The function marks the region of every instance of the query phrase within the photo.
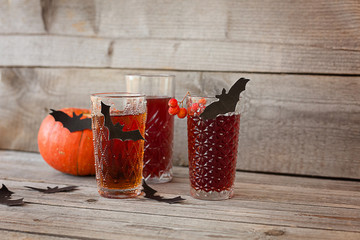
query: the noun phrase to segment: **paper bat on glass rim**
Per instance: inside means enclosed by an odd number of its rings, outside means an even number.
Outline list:
[[[201,118],[206,120],[209,119],[213,119],[219,114],[224,114],[230,112],[234,112],[238,101],[239,101],[239,96],[241,92],[245,90],[245,87],[248,81],[250,81],[249,79],[241,78],[235,82],[233,86],[230,89],[228,93],[227,94],[225,88],[223,88],[222,93],[219,95],[214,96],[220,100],[215,102],[214,102],[209,105],[205,108],[203,112],[200,116]]]
[[[101,112],[104,116],[104,126],[108,128],[109,132],[109,139],[119,139],[123,141],[127,140],[131,140],[135,141],[140,140],[145,140],[141,134],[139,130],[125,131],[123,131],[124,126],[119,123],[113,124],[110,117],[110,106],[107,105],[102,102],[101,103]]]
[[[71,117],[65,113],[61,111],[53,110],[55,109],[49,109],[53,112],[49,113],[54,117],[55,121],[58,121],[62,123],[64,127],[68,129],[70,132],[81,131],[85,130],[86,129],[91,129],[91,119],[89,118],[82,119],[80,118],[84,115],[82,114],[76,115],[74,111],[73,113],[73,117]]]

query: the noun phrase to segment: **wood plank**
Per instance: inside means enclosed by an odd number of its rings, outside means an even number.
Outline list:
[[[7,35],[0,38],[0,52],[2,53],[2,57],[0,61],[0,65],[7,66],[58,66],[104,67],[110,66],[111,59],[108,55],[109,48],[111,40],[98,38],[88,38],[55,36],[40,35],[34,36]]]
[[[121,206],[118,206],[118,202],[105,200],[99,196],[96,190],[96,183],[89,187],[80,187],[78,191],[70,194],[57,194],[56,196],[47,194],[37,194],[24,188],[24,184],[40,188],[46,188],[50,184],[42,183],[15,182],[11,180],[3,180],[2,182],[7,186],[12,186],[12,190],[17,194],[14,198],[23,196],[27,204],[37,204],[49,206],[65,206],[73,208],[83,208],[96,210],[115,211],[127,213],[153,215],[164,215],[172,217],[181,217],[185,218],[190,216],[197,219],[207,219],[228,222],[239,222],[253,224],[260,224],[282,226],[294,226],[303,228],[324,229],[330,229],[356,232],[360,232],[360,208],[326,207],[320,204],[319,200],[323,194],[319,192],[317,201],[319,206],[314,206],[309,203],[304,203],[300,206],[294,205],[293,198],[288,198],[289,194],[283,195],[279,188],[271,189],[278,194],[282,194],[283,198],[287,198],[288,203],[272,204],[262,202],[261,199],[250,198],[247,204],[243,202],[243,198],[236,196],[225,205],[221,205],[217,202],[211,202],[208,204],[202,204],[200,200],[193,200],[187,193],[183,193],[183,189],[171,184],[162,187],[162,195],[175,198],[176,194],[169,194],[167,189],[171,187],[187,200],[181,205],[173,205],[170,212],[164,212],[164,206],[160,203],[154,203],[145,199],[122,201]],[[298,199],[304,199],[309,195],[316,193],[314,191],[301,195],[302,189],[291,195]],[[345,193],[341,193],[349,199],[356,199],[359,204],[359,194],[351,196],[349,192]],[[335,191],[327,192],[328,198],[339,198]],[[261,184],[251,186],[252,188],[261,187]],[[243,184],[237,183],[241,186],[235,190],[239,191]],[[188,187],[188,181],[182,185]],[[77,184],[73,180],[72,184]],[[263,194],[268,193],[264,190]],[[56,186],[51,184],[50,187]],[[292,190],[286,189],[287,192]],[[143,207],[146,203],[147,207]],[[223,215],[224,212],[228,213]]]
[[[3,56],[0,60],[0,66],[33,66],[56,67],[96,67],[158,69],[202,71],[232,71],[261,72],[312,73],[341,74],[360,74],[360,52],[356,50],[328,49],[315,46],[301,46],[282,44],[247,42],[215,41],[185,40],[139,39],[119,39],[115,40],[99,38],[93,38],[58,36],[10,36],[0,37],[0,51]]]
[[[240,2],[235,0],[230,2],[231,8],[229,15],[229,28],[228,37],[232,40],[240,40],[254,42],[273,42],[271,43],[317,46],[334,49],[348,49],[359,50],[359,46],[360,34],[359,29],[360,25],[358,1],[354,0],[338,1],[327,0],[313,1],[302,0],[298,1],[284,1],[280,0],[262,1],[242,1]]]
[[[46,33],[44,27],[42,16],[42,10],[41,6],[40,1],[36,0],[18,0],[14,1],[8,0],[0,0],[0,34],[42,34]]]
[[[200,71],[227,71],[266,72],[307,73],[359,74],[360,58],[360,52],[353,50],[348,51],[333,49],[330,50],[318,47],[298,46],[281,44],[261,43],[234,42],[224,41],[206,41],[152,40],[129,40],[125,41],[116,41],[114,45],[114,56],[111,67],[122,68],[136,68],[141,65],[143,68],[158,69],[172,69]]]
[[[343,237],[346,239],[356,239],[360,236],[359,233],[330,230],[313,229],[252,224],[216,221],[217,220],[183,218],[181,217],[170,217],[162,215],[154,215],[127,213],[115,211],[110,211],[94,210],[55,206],[47,207],[40,205],[31,205],[23,213],[21,208],[13,208],[7,211],[0,209],[0,213],[5,217],[0,220],[3,227],[7,229],[34,232],[44,234],[54,234],[74,238],[82,237],[86,239],[113,239],[120,236],[129,239],[158,239],[217,239],[221,238],[238,239],[251,239],[255,237],[258,239],[269,239],[268,236],[274,236],[285,235],[289,239],[298,239],[309,238],[319,239],[323,238],[328,239],[338,239]],[[49,225],[47,218],[53,219]],[[16,221],[16,224],[12,224],[11,221]]]
[[[41,7],[39,1],[10,1],[2,0],[0,11],[3,23],[0,28],[0,33],[40,33],[43,29],[41,15],[49,33],[59,35],[86,36],[93,36],[113,38],[146,38],[167,39],[222,40],[302,45],[317,46],[330,49],[346,49],[359,50],[359,28],[360,24],[358,4],[357,0],[335,1],[320,0],[314,2],[305,0],[293,2],[277,0],[273,1],[255,1],[213,0],[204,2],[187,0],[179,2],[159,0],[115,1],[72,1],[68,0],[58,1],[44,1]]]
[[[130,73],[170,73],[176,75],[177,83],[177,98],[181,99],[189,89],[193,95],[201,93],[212,95],[219,94],[224,86],[228,90],[235,80],[242,76],[252,79],[242,97],[242,117],[240,131],[238,169],[246,170],[353,178],[360,178],[359,158],[360,154],[359,144],[360,112],[359,101],[360,78],[355,76],[350,77],[298,75],[195,72],[123,70],[103,69],[6,68],[1,70],[0,95],[2,97],[0,115],[1,119],[0,128],[3,138],[0,139],[0,149],[37,151],[37,132],[42,120],[48,113],[50,108],[59,109],[65,107],[89,107],[89,93],[102,92],[111,90],[124,91],[124,75]],[[187,165],[187,148],[186,121],[176,118],[174,160],[176,165]]]
[[[358,181],[347,181],[300,177],[272,175],[273,174],[261,174],[242,172],[237,172],[235,188],[236,197],[232,199],[231,206],[242,207],[246,206],[259,209],[290,210],[304,211],[306,214],[310,211],[318,213],[318,211],[329,212],[328,208],[360,209],[359,198],[360,187]],[[41,158],[39,154],[34,153],[7,151],[0,151],[0,159],[2,168],[0,170],[0,179],[21,182],[20,185],[26,182],[37,183],[46,183],[56,185],[72,185],[76,181],[76,185],[87,188],[96,186],[94,177],[78,177],[60,173],[47,165]],[[160,192],[165,192],[169,194],[187,196],[189,191],[188,168],[175,167],[174,172],[175,177],[171,183],[156,185],[156,189]],[[253,199],[262,204],[252,204]],[[216,204],[216,202],[206,202],[207,205]],[[40,169],[42,169],[42,173],[34,175]],[[13,165],[15,161],[18,165]],[[296,192],[291,190],[296,188]]]
[[[194,199],[183,193],[183,189],[188,187],[187,172],[185,168],[176,168],[177,174],[173,183],[158,185],[159,191],[167,196],[180,194],[187,199],[183,204],[175,205],[170,205],[148,200],[136,199],[128,199],[120,200],[100,198],[96,191],[96,186],[89,178],[75,177],[51,171],[41,159],[40,155],[31,153],[0,151],[0,164],[6,168],[0,168],[0,180],[15,192],[14,198],[23,196],[27,202],[25,206],[15,208],[0,206],[1,222],[1,230],[21,233],[38,234],[46,236],[91,239],[97,238],[110,239],[120,235],[130,239],[157,238],[186,239],[216,239],[221,238],[269,239],[270,237],[283,236],[287,239],[342,239],[355,239],[359,238],[360,208],[349,209],[345,206],[325,206],[326,202],[321,197],[321,191],[327,192],[328,199],[339,199],[338,191],[342,191],[341,195],[358,202],[354,205],[359,206],[359,194],[357,182],[341,181],[248,173],[244,173],[247,177],[242,179],[237,178],[237,192],[244,186],[242,180],[247,179],[254,182],[258,182],[258,188],[254,183],[251,188],[260,192],[265,196],[271,191],[276,195],[282,195],[283,200],[287,199],[288,203],[278,202],[270,194],[264,202],[249,194],[247,189],[230,200],[226,201],[203,201]],[[23,188],[24,184],[39,187],[43,187],[54,184],[77,184],[80,179],[84,184],[80,184],[79,190],[69,193],[47,194],[39,193]],[[296,197],[291,199],[281,191],[278,185],[282,183],[292,188],[285,190]],[[300,199],[305,200],[312,196],[311,200],[300,205],[296,202]],[[306,182],[314,181],[311,190],[306,187]],[[346,190],[333,190],[342,187],[338,184],[343,184]],[[243,199],[242,194],[250,197],[248,201]],[[15,171],[9,171],[6,166],[12,166]],[[327,182],[326,188],[323,184],[316,183]],[[311,205],[315,200],[319,205]],[[305,181],[302,186],[297,186],[297,182],[301,184]],[[24,176],[15,172],[22,172]],[[268,187],[261,187],[265,183]],[[308,193],[303,196],[304,191]]]
[[[251,79],[243,96],[243,110],[240,131],[238,168],[245,170],[301,174],[338,177],[359,178],[360,174],[360,150],[359,146],[360,112],[360,77],[314,76],[290,75],[257,75],[243,74]],[[204,91],[213,94],[221,89],[211,87],[214,85],[218,87],[220,82],[227,82],[231,85],[232,79],[236,79],[240,74],[203,73],[202,77],[207,84]]]
[[[55,236],[48,234],[38,234],[31,232],[13,231],[9,231],[0,229],[0,234],[3,240],[12,240],[16,239],[37,240],[65,240],[74,239],[62,236]]]

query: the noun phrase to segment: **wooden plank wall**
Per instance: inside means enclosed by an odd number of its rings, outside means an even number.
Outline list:
[[[121,90],[124,86],[124,75],[128,73],[171,73],[176,75],[178,98],[187,92],[212,94],[219,93],[223,86],[227,88],[241,76],[252,79],[243,95],[238,168],[244,170],[352,178],[360,178],[360,5],[358,0],[335,1],[331,0],[307,1],[259,0],[247,1],[227,0],[194,1],[148,0],[127,1],[33,0],[0,0],[0,134],[0,148],[27,151],[37,151],[36,136],[41,120],[49,113],[49,108],[76,107],[89,107],[89,93],[116,89]],[[187,165],[186,120],[176,120],[175,152],[174,160],[177,165]]]

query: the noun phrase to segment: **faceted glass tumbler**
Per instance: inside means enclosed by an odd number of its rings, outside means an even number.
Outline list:
[[[238,110],[234,112],[216,116],[216,118],[204,120],[200,116],[206,106],[219,99],[215,98],[203,97],[187,97],[187,107],[188,113],[187,122],[188,144],[189,171],[190,185],[190,192],[192,197],[205,200],[222,200],[231,198],[233,196],[236,171],[237,152],[238,146],[240,122],[240,114]]]
[[[121,134],[128,136],[131,132],[139,130],[141,136],[145,136],[146,106],[146,100],[144,95],[124,93],[100,93],[91,95],[92,119],[92,124],[95,160],[96,179],[99,193],[101,196],[109,198],[124,198],[135,197],[141,193],[142,183],[143,158],[144,150],[144,140],[139,137],[124,138],[124,137],[119,138],[119,134],[115,136],[110,130],[115,128],[108,126],[111,124],[117,128],[117,134],[121,128]],[[110,120],[106,119],[102,111],[103,104],[109,106],[109,115]],[[106,122],[111,120],[111,123]]]
[[[147,183],[163,183],[171,181],[173,176],[172,163],[174,129],[174,116],[168,115],[168,102],[175,94],[175,77],[171,75],[126,75],[126,81],[127,91],[132,92],[137,92],[146,95],[147,105],[147,117],[145,135],[144,165],[143,174],[144,178]]]

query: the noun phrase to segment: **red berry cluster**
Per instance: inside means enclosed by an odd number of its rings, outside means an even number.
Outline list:
[[[201,98],[201,99],[197,101],[199,102],[195,102],[190,105],[189,112],[188,114],[191,116],[198,115],[198,116],[204,111],[205,107],[205,105],[207,101],[205,98]]]
[[[190,94],[188,91],[187,93],[183,99],[179,102],[174,98],[170,99],[168,103],[169,107],[168,112],[170,115],[176,115],[180,118],[183,118],[187,116],[187,114],[192,115],[193,115],[196,113],[200,114],[205,108],[206,100],[207,99],[203,98],[198,101],[198,103],[193,103],[189,109],[187,111],[187,109],[183,107],[183,102],[188,94],[189,96]]]
[[[171,98],[168,103],[169,107],[168,112],[170,115],[176,115],[180,118],[184,118],[187,114],[187,112],[186,108],[183,107],[183,101],[180,102],[181,106],[181,108],[178,103],[178,102],[175,98]]]

